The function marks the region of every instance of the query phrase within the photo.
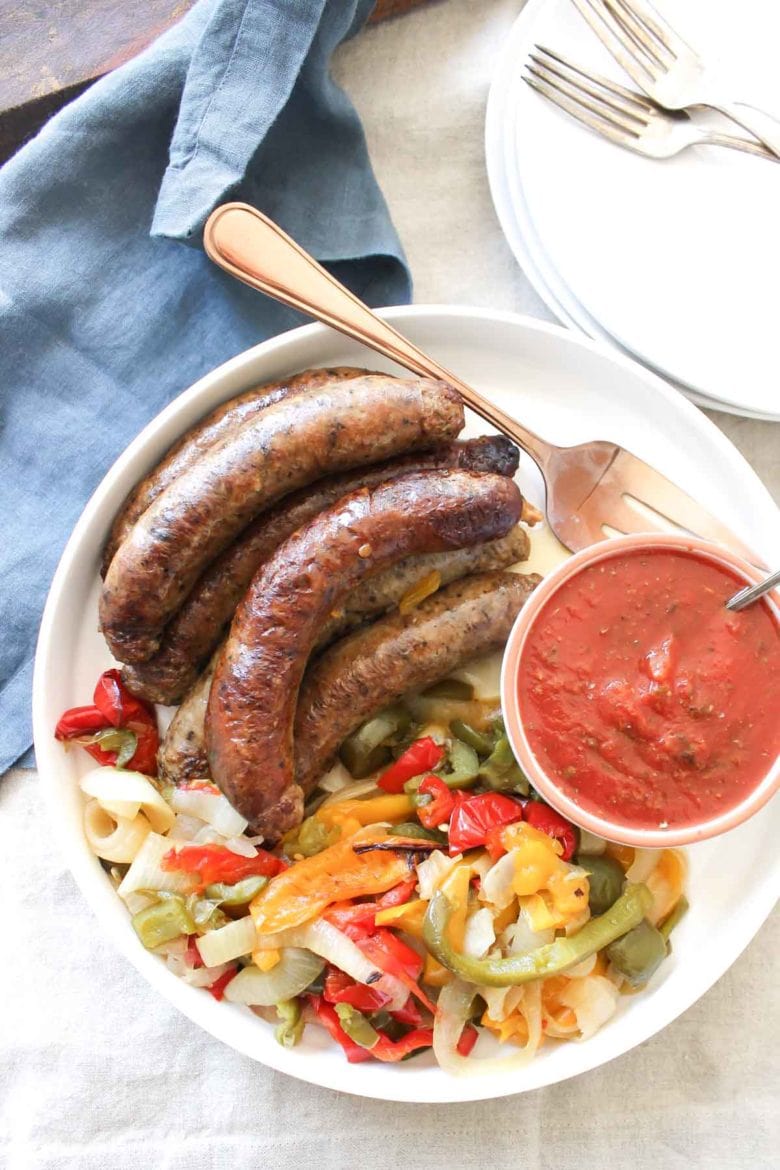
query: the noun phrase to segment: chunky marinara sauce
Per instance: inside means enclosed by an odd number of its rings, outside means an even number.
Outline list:
[[[780,629],[768,605],[761,601],[736,614],[726,610],[723,603],[745,583],[726,569],[692,553],[662,550],[619,554],[587,567],[562,585],[537,616],[522,652],[518,685],[521,714],[530,746],[546,772],[571,799],[590,812],[631,827],[680,827],[707,820],[734,807],[762,780],[780,751]]]

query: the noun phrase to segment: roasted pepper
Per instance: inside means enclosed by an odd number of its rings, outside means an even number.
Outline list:
[[[456,950],[448,939],[448,926],[454,908],[446,896],[439,890],[430,902],[424,925],[424,940],[428,949],[441,964],[471,983],[489,986],[513,986],[563,972],[625,935],[640,923],[652,904],[652,896],[646,886],[639,884],[627,885],[623,894],[605,914],[587,922],[575,936],[557,938],[529,953],[506,958],[474,958]]]

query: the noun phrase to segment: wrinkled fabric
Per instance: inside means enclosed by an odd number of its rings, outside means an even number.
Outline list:
[[[31,744],[29,700],[35,637],[49,583],[69,533],[92,491],[124,447],[163,406],[203,374],[244,349],[299,323],[303,319],[217,270],[202,253],[199,235],[208,212],[227,198],[243,199],[263,209],[374,306],[409,301],[410,285],[403,254],[370,165],[361,125],[352,105],[327,72],[333,49],[362,25],[372,0],[201,0],[184,19],[132,62],[99,82],[56,117],[0,171],[0,401],[2,408],[0,463],[5,538],[0,547],[0,774]]]

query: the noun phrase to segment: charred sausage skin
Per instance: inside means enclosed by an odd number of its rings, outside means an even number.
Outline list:
[[[503,436],[486,436],[464,442],[442,443],[428,451],[403,456],[348,473],[323,479],[283,499],[274,507],[260,516],[207,568],[165,630],[159,651],[145,662],[124,667],[123,679],[134,693],[156,703],[176,703],[195,682],[200,668],[214,649],[257,570],[287,537],[325,508],[359,487],[372,485],[412,471],[449,467],[514,476],[520,459],[516,446]],[[327,636],[331,639],[356,622],[347,614],[343,623],[333,622]],[[378,612],[394,602],[379,600],[364,607],[364,616]],[[487,563],[476,568],[494,568],[500,565]],[[453,573],[449,580],[469,570],[465,569]],[[503,559],[502,566],[513,562]]]
[[[178,476],[143,514],[113,557],[100,599],[100,624],[113,655],[123,662],[145,661],[158,649],[162,631],[206,567],[257,514],[283,496],[328,474],[343,471],[455,438],[465,422],[460,396],[451,386],[429,379],[396,379],[377,374],[335,383],[312,393],[295,395],[271,406],[245,422]]]
[[[463,578],[426,600],[405,617],[397,611],[334,644],[308,669],[300,689],[294,728],[296,784],[306,795],[314,786],[333,759],[340,745],[360,724],[409,691],[425,688],[475,657],[502,647],[522,606],[540,577],[506,572],[488,572]]]
[[[269,840],[275,840],[302,820],[303,791],[294,781],[293,726],[298,690],[310,651],[327,616],[361,580],[404,557],[423,552],[463,547],[505,534],[518,520],[523,500],[513,479],[458,470],[416,473],[347,496],[290,537],[258,573],[236,613],[225,648],[219,658],[207,708],[206,737],[211,776],[235,807]]]
[[[112,559],[120,545],[142,514],[171,482],[195,463],[205,451],[222,440],[242,423],[271,405],[294,394],[313,391],[328,383],[367,375],[369,371],[351,367],[309,369],[282,380],[254,387],[218,406],[191,428],[170,447],[163,458],[150,473],[141,480],[131,492],[114,520],[102,557],[101,576],[105,577]]]

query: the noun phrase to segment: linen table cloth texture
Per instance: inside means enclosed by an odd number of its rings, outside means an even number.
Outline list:
[[[97,84],[49,123],[0,173],[0,322],[2,427],[0,453],[4,534],[0,564],[0,775],[31,743],[30,695],[34,644],[46,592],[68,534],[93,489],[122,449],[161,408],[198,377],[244,349],[301,322],[300,316],[238,283],[212,265],[200,248],[200,231],[209,212],[228,196],[246,200],[267,212],[371,305],[407,302],[412,294],[403,253],[372,171],[359,118],[345,95],[328,74],[332,50],[362,26],[373,0],[201,0],[184,19],[140,56]]]

